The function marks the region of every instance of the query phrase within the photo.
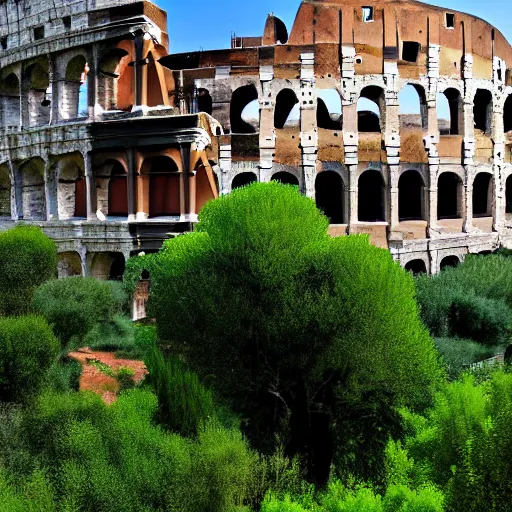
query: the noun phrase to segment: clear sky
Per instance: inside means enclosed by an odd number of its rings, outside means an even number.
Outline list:
[[[244,36],[258,36],[262,35],[267,14],[273,12],[278,17],[282,19],[290,31],[301,0],[195,0],[192,4],[184,0],[152,0],[167,11],[172,54],[203,49],[229,48],[231,32]],[[425,2],[474,15],[484,19],[498,29],[512,42],[512,0],[445,0],[441,2]]]

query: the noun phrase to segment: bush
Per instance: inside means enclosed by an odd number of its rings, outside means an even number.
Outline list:
[[[48,370],[58,355],[58,342],[55,338],[50,327],[42,318],[33,316],[0,319],[0,401],[21,401],[38,392],[44,381]]]
[[[0,274],[0,314],[5,316],[26,314],[30,312],[33,292],[42,283],[57,276],[57,250],[54,242],[41,231],[39,227],[19,225],[13,229],[0,233],[0,266],[2,270]]]
[[[334,452],[331,434],[341,425],[339,435],[350,453],[345,452],[344,461],[357,463],[346,471],[360,470],[364,463],[359,451],[362,443],[353,444],[343,435],[349,422],[359,441],[370,434],[367,444],[382,452],[387,436],[396,433],[393,408],[404,403],[420,409],[430,403],[433,390],[442,377],[433,343],[420,321],[414,297],[414,280],[392,258],[389,252],[370,245],[366,236],[330,238],[327,231],[329,221],[317,209],[313,201],[299,194],[296,188],[275,183],[256,183],[208,203],[203,209],[195,232],[166,241],[161,252],[147,260],[137,257],[136,267],[143,268],[146,263],[151,276],[150,315],[156,316],[160,339],[188,363],[234,412],[244,419],[244,430],[257,448],[272,452],[276,435],[281,436],[288,454],[302,456],[309,463],[310,477],[322,482],[327,479]],[[372,395],[373,417],[387,418],[383,429],[368,428],[363,435],[360,419],[367,414],[365,399]],[[376,452],[367,459],[382,460]]]
[[[118,314],[114,315],[109,323],[99,323],[93,326],[84,338],[84,344],[94,350],[100,350],[115,351],[119,350],[126,354],[135,349],[135,328],[133,323],[128,317]]]
[[[53,328],[55,333],[65,346],[73,337],[79,344],[83,343],[85,336],[96,326],[106,329],[113,324],[116,316],[122,312],[126,299],[120,283],[109,281],[104,281],[92,278],[70,277],[46,282],[37,289],[34,295],[33,305],[35,310],[45,317],[48,322]]]

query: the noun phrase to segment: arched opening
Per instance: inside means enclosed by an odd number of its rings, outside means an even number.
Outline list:
[[[274,17],[275,29],[275,35],[276,43],[279,44],[286,44],[288,40],[288,32],[286,26],[282,20],[276,17]]]
[[[318,174],[315,181],[316,205],[328,217],[331,224],[344,224],[344,209],[343,184],[341,176],[337,173],[333,171],[323,171]]]
[[[442,93],[437,93],[437,114],[439,131],[441,135],[458,135],[462,130],[461,124],[463,117],[463,107],[459,90],[452,88],[448,88]]]
[[[427,270],[425,262],[421,259],[415,259],[417,260],[412,260],[408,262],[405,266],[405,270],[411,273],[415,276],[416,276],[423,273],[427,273]]]
[[[123,255],[119,253],[114,253],[112,261],[110,268],[109,276],[109,280],[115,280],[120,281],[123,279],[123,275],[125,270],[125,259]]]
[[[504,128],[504,132],[506,133],[510,131],[512,131],[512,95],[509,95],[506,100],[504,106],[503,118]]]
[[[296,176],[289,172],[283,171],[275,173],[272,177],[272,181],[280,182],[281,184],[298,186],[299,184],[298,178]]]
[[[60,83],[59,96],[59,119],[73,119],[81,117],[87,117],[88,113],[87,88],[87,79],[88,67],[85,57],[81,55],[77,55],[69,61],[66,69],[65,80]]]
[[[360,222],[380,222],[385,221],[385,202],[384,195],[385,191],[384,182],[381,173],[375,170],[367,170],[360,175],[358,183],[358,218]]]
[[[100,105],[105,110],[128,110],[133,104],[133,91],[132,89],[133,67],[127,66],[132,58],[124,49],[116,48],[107,52],[100,58],[97,90]]]
[[[277,94],[274,115],[274,127],[277,129],[281,129],[287,126],[297,126],[299,123],[300,112],[299,107],[299,102],[296,95],[292,89],[283,89]]]
[[[384,92],[381,87],[373,86],[367,86],[362,90],[357,103],[358,123],[358,132],[380,132],[384,128],[383,123],[383,113],[385,110],[385,103]]]
[[[113,165],[110,173],[110,177],[108,185],[108,216],[115,216],[126,217],[128,214],[128,201],[127,178],[127,174],[124,168],[120,162],[116,161]]]
[[[460,218],[461,214],[462,192],[462,181],[458,175],[452,172],[444,172],[439,176],[438,183],[438,220]]]
[[[122,279],[125,267],[125,260],[123,254],[115,252],[101,252],[93,255],[91,265],[91,275],[97,279],[108,280],[120,280]]]
[[[30,220],[46,220],[46,205],[44,175],[44,161],[39,158],[33,158],[20,166],[19,171],[21,178],[21,185],[22,189],[21,198],[21,215],[23,219]]]
[[[46,125],[50,123],[52,92],[49,82],[49,75],[47,69],[47,63],[45,68],[40,64],[34,64],[27,69],[28,87],[28,126],[33,127]]]
[[[424,183],[420,173],[414,170],[408,170],[401,174],[398,184],[399,212],[399,221],[416,220],[422,220],[425,218],[424,211]]]
[[[493,199],[492,174],[482,172],[477,174],[473,182],[472,200],[473,210],[473,217],[488,217],[492,216],[492,197]]]
[[[442,259],[440,265],[440,270],[443,270],[450,267],[455,267],[459,265],[460,261],[458,257],[454,255],[450,255],[452,256],[447,256]]]
[[[237,175],[233,178],[231,189],[234,190],[238,188],[246,186],[252,183],[257,181],[256,175],[252,172],[243,172]]]
[[[230,115],[231,133],[244,134],[257,133],[259,126],[259,111],[258,94],[255,86],[251,84],[239,88],[234,91],[231,98]]]
[[[510,214],[511,215],[508,215],[512,217],[512,174],[507,177],[505,185],[505,190],[506,210],[506,214]]]
[[[492,95],[490,91],[482,89],[478,89],[474,97],[473,107],[474,121],[474,126],[475,130],[479,130],[490,135],[492,119]]]
[[[427,109],[426,98],[424,90],[421,86],[411,84],[407,84],[401,91],[398,98],[400,110],[400,128],[420,128],[422,129],[427,128]]]
[[[212,114],[213,107],[213,103],[212,98],[208,90],[204,88],[199,88],[197,91],[197,96],[198,112],[204,112],[210,115]]]
[[[0,84],[0,106],[1,114],[0,118],[1,126],[6,127],[20,127],[20,83],[18,77],[15,73],[10,73]]]
[[[172,158],[164,156],[159,156],[151,159],[148,172],[149,176],[149,217],[174,216],[180,216],[180,174],[177,166],[175,162]]]
[[[74,251],[70,251],[68,252],[63,252],[58,254],[58,277],[60,278],[76,276],[82,276],[82,266],[80,257],[78,253]]]
[[[9,169],[6,165],[1,165],[0,168],[0,217],[11,217],[11,179]]]
[[[320,89],[317,93],[317,122],[318,128],[322,128],[332,130],[342,130],[342,106],[340,94],[334,89]]]
[[[59,219],[64,220],[76,217],[81,218],[86,218],[86,200],[85,179],[83,171],[83,163],[80,156],[72,158],[65,158],[58,163],[58,174],[57,197],[58,213]]]

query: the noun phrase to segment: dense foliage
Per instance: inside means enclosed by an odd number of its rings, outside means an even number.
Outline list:
[[[7,231],[0,233],[0,297],[0,314],[6,316],[23,314],[30,311],[33,292],[37,286],[46,281],[55,278],[57,274],[57,252],[55,243],[42,232],[40,227],[21,225]]]
[[[166,242],[162,252],[147,259],[136,257],[132,265],[149,270],[151,277],[150,312],[156,316],[159,335],[244,419],[244,431],[259,449],[270,450],[278,433],[289,455],[299,454],[307,460],[310,476],[325,482],[333,459],[341,471],[352,471],[364,477],[376,476],[382,468],[382,454],[388,435],[400,434],[400,421],[395,406],[426,407],[441,376],[433,343],[420,321],[414,297],[414,280],[395,263],[388,252],[370,245],[366,236],[354,236],[331,239],[327,233],[328,221],[316,208],[314,202],[300,195],[294,186],[256,183],[205,205],[195,232]]]
[[[22,401],[29,396],[37,393],[43,384],[47,373],[58,353],[58,342],[54,336],[52,330],[42,318],[31,316],[0,319],[0,401]]]
[[[120,283],[100,280],[93,278],[69,277],[61,279],[48,281],[39,287],[34,294],[33,304],[34,310],[43,316],[52,326],[57,336],[65,346],[74,337],[79,344],[83,342],[86,336],[92,329],[96,328],[94,339],[98,337],[98,330],[105,335],[105,339],[116,334],[116,329],[122,329],[115,316],[122,312],[126,299]]]

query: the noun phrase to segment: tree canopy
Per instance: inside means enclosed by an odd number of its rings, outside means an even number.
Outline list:
[[[327,221],[311,199],[301,196],[295,187],[272,183],[256,183],[210,202],[203,209],[194,233],[168,240],[159,254],[131,260],[128,266],[148,269],[151,277],[150,314],[156,317],[160,339],[191,366],[243,420],[246,435],[261,449],[271,448],[277,433],[290,455],[302,455],[307,461],[311,477],[325,482],[332,460],[365,477],[371,466],[382,462],[381,454],[389,435],[401,432],[396,407],[404,404],[417,409],[427,406],[442,375],[432,339],[418,317],[413,278],[394,262],[389,252],[370,245],[365,235],[329,238]],[[375,455],[358,460],[362,444],[375,447]]]

